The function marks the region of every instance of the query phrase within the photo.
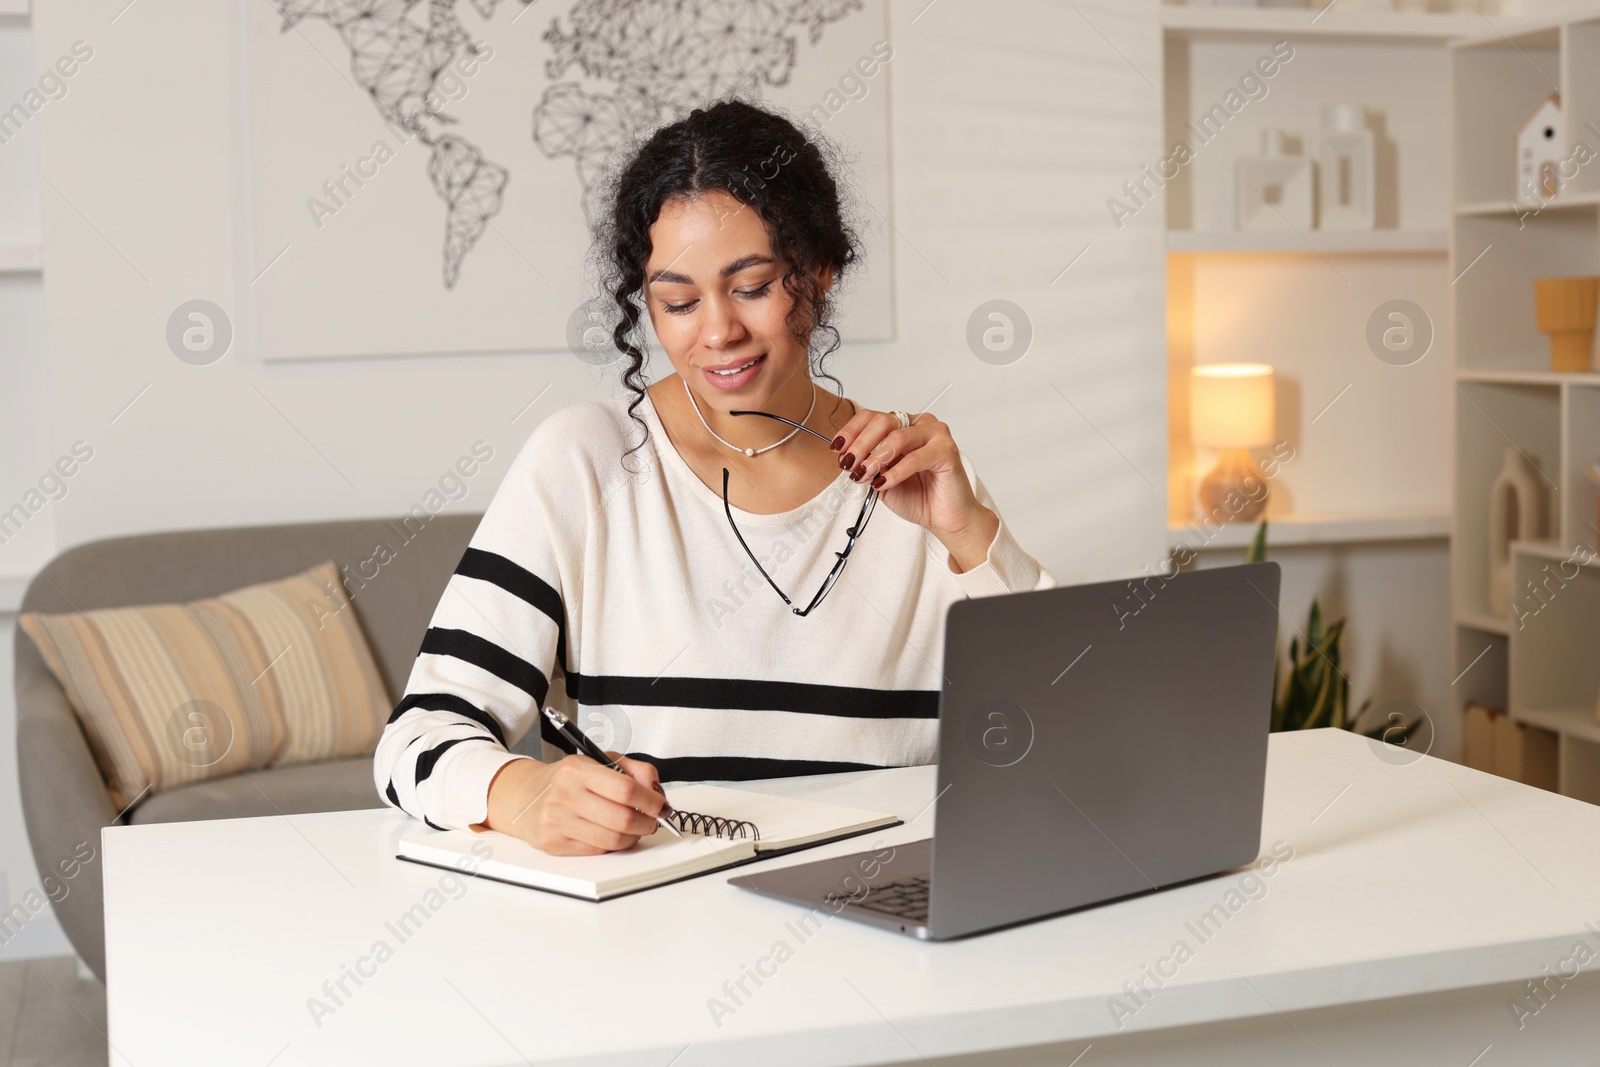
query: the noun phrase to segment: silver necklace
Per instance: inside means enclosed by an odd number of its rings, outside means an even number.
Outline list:
[[[797,427],[781,439],[767,446],[760,448],[741,448],[732,444],[713,431],[702,414],[692,391],[688,386],[686,379],[681,379],[691,404],[704,427],[711,436],[728,448],[742,453],[749,457],[754,457],[783,445],[797,435],[813,413],[816,399],[816,390],[813,384],[811,392],[811,403],[805,416]]]

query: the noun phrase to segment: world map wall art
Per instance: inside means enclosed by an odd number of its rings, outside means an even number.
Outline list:
[[[846,340],[885,340],[892,334],[889,225],[888,84],[892,61],[882,0],[496,0],[276,0],[247,7],[249,140],[246,188],[251,220],[242,274],[248,279],[258,351],[269,360],[432,354],[567,350],[569,320],[593,293],[584,270],[600,178],[610,160],[653,128],[727,94],[785,110],[809,136],[819,131],[843,151],[864,245],[863,268],[839,315]]]

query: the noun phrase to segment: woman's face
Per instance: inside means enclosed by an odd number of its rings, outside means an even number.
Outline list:
[[[741,409],[773,410],[778,397],[794,397],[809,380],[806,345],[790,335],[787,319],[792,302],[781,283],[785,268],[774,256],[766,229],[756,211],[723,191],[712,191],[693,199],[667,200],[650,230],[652,249],[645,271],[645,293],[653,328],[673,365],[702,403],[722,412]]]

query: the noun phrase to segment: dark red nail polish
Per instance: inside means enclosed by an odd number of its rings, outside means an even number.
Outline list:
[[[886,480],[885,476],[882,473],[873,478],[871,484],[873,488],[881,488]]]
[[[855,468],[851,475],[851,480],[859,482],[864,476],[866,471],[866,467],[864,463]]]
[[[830,446],[832,450],[839,451],[843,446],[845,442],[845,438],[842,435],[834,439]]]
[[[843,470],[848,470],[855,466],[855,457],[848,453],[841,458],[839,466]]]

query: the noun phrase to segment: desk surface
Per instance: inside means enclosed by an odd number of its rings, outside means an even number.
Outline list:
[[[113,1064],[254,1064],[631,1062],[692,1067],[708,1064],[889,1062],[1265,1014],[1531,977],[1570,954],[1575,940],[1600,941],[1600,808],[1424,756],[1406,764],[1346,731],[1322,730],[1271,738],[1262,855],[1293,853],[1267,877],[1254,868],[963,941],[929,944],[832,917],[801,929],[802,910],[728,886],[726,871],[597,905],[398,862],[394,842],[420,825],[391,810],[110,828],[104,833],[109,1029]],[[908,825],[769,862],[784,865],[928,836],[933,767],[762,782],[759,788],[901,812]]]

